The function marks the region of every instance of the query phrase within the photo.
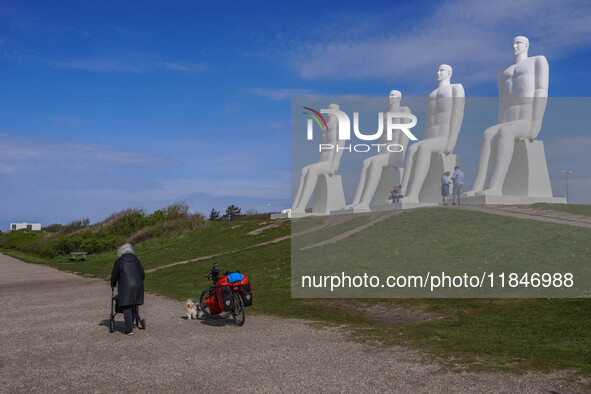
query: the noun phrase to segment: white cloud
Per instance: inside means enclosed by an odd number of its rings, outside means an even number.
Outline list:
[[[272,100],[279,101],[290,99],[293,97],[295,97],[322,96],[312,90],[306,89],[285,89],[263,88],[254,88],[249,90],[249,93],[267,98]]]
[[[416,19],[399,17],[397,24],[406,28],[407,33],[398,33],[387,36],[368,36],[367,32],[363,39],[352,38],[348,35],[342,39],[334,38],[324,41],[304,43],[287,55],[287,62],[296,68],[302,78],[311,79],[319,78],[361,80],[373,78],[391,80],[403,77],[417,79],[434,74],[439,63],[447,63],[462,71],[462,81],[495,80],[497,69],[511,61],[511,39],[517,35],[526,35],[530,40],[530,55],[543,54],[549,58],[561,57],[591,44],[591,4],[569,0],[557,1],[525,1],[503,0],[492,2],[469,0],[440,2],[433,14],[418,25],[411,25]],[[385,22],[378,18],[371,31],[382,31],[380,24]]]
[[[108,146],[67,141],[45,140],[36,140],[4,134],[0,134],[0,172],[13,175],[13,181],[19,181],[35,179],[37,183],[48,179],[48,175],[63,177],[71,176],[73,179],[96,176],[102,172],[108,173],[118,166],[137,167],[161,165],[166,161],[155,155],[144,153],[122,151],[112,147]]]
[[[10,47],[3,45],[0,51],[0,58],[11,61],[23,64],[35,64],[39,63],[47,65],[54,68],[90,71],[95,72],[116,72],[143,73],[158,70],[166,70],[176,72],[203,72],[207,70],[207,66],[200,62],[193,62],[187,63],[164,61],[154,56],[132,52],[126,53],[119,52],[85,57],[70,56],[62,56],[53,54],[49,55],[39,51],[20,48]]]

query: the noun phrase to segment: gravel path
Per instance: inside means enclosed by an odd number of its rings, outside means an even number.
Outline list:
[[[145,306],[139,310],[147,322],[147,330],[135,330],[135,336],[125,336],[121,331],[123,324],[121,315],[117,315],[119,331],[110,334],[107,328],[111,294],[108,283],[98,279],[88,279],[40,265],[28,264],[0,254],[0,392],[175,392],[217,392],[221,390],[248,392],[352,392],[356,391],[389,392],[574,392],[573,388],[564,385],[565,373],[520,375],[446,372],[435,365],[422,362],[418,352],[399,347],[376,349],[348,341],[336,330],[319,330],[311,328],[305,321],[247,314],[244,327],[211,320],[188,321],[184,319],[183,303],[147,294]]]

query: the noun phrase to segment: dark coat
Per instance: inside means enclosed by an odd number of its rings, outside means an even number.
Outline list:
[[[115,287],[118,281],[118,303],[119,307],[133,305],[142,305],[144,301],[144,287],[143,282],[145,275],[143,267],[139,259],[132,253],[126,253],[116,260],[111,275],[111,287]]]

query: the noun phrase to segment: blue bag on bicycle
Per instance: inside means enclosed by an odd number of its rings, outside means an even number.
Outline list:
[[[233,272],[235,273],[231,273],[226,276],[229,284],[233,284],[233,283],[242,281],[244,279],[244,275],[239,272]]]

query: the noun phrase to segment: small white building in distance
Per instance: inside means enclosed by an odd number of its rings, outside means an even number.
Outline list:
[[[24,229],[28,229],[34,231],[40,231],[41,229],[41,223],[33,223],[24,222],[20,223],[11,223],[10,228],[11,231],[16,230]]]

